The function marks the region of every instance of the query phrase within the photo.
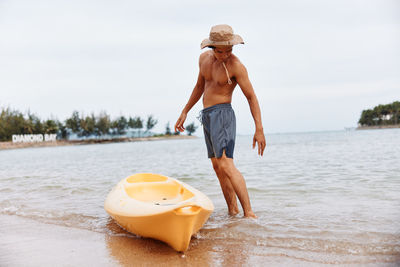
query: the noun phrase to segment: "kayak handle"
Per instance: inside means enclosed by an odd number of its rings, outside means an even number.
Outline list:
[[[177,215],[194,215],[198,214],[201,210],[201,207],[197,205],[193,204],[187,204],[183,206],[175,209],[174,212]]]

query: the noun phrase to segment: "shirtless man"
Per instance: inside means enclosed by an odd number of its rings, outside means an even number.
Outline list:
[[[261,118],[261,113],[258,101],[248,76],[246,68],[232,52],[233,45],[244,43],[241,37],[235,34],[229,25],[216,25],[211,29],[209,38],[202,41],[201,48],[209,47],[213,49],[200,54],[199,65],[200,69],[197,82],[189,99],[175,125],[175,131],[183,132],[185,129],[183,125],[190,110],[198,101],[203,94],[203,108],[201,116],[208,154],[220,183],[228,208],[229,214],[234,215],[239,213],[236,197],[238,197],[244,212],[244,216],[257,218],[252,210],[245,181],[242,175],[234,165],[233,158],[236,130],[236,119],[231,104],[233,91],[238,83],[248,101],[255,124],[255,133],[253,139],[253,148],[258,147],[258,154],[262,156],[266,145]]]

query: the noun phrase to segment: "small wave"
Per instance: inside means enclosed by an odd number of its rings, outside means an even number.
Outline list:
[[[1,183],[2,182],[6,182],[15,181],[21,178],[19,177],[6,177],[4,178],[0,178]]]
[[[108,217],[107,220],[105,227],[105,230],[108,235],[113,236],[123,236],[130,237],[141,238],[141,237],[132,233],[128,232],[122,227],[114,220],[110,217]]]
[[[291,229],[284,225],[273,226],[263,225],[260,219],[256,220],[252,220],[241,218],[234,218],[228,219],[222,215],[220,218],[211,218],[204,228],[200,231],[196,237],[203,240],[212,240],[216,242],[223,240],[227,242],[242,242],[250,245],[267,249],[275,248],[296,251],[327,254],[332,253],[339,255],[350,255],[361,256],[366,255],[385,256],[400,256],[400,234],[371,232],[362,233],[340,232],[324,230],[322,231],[315,226],[308,230],[299,228]]]
[[[0,188],[0,193],[10,193],[14,192],[14,190],[10,188],[2,188],[1,190]]]
[[[53,184],[49,185],[46,185],[40,186],[37,190],[43,191],[48,190],[52,190],[67,189],[62,185],[58,185]]]
[[[5,207],[0,210],[0,214],[13,215],[31,219],[44,223],[54,224],[57,225],[77,228],[89,230],[97,232],[106,232],[104,223],[101,217],[89,215],[63,212],[59,211],[46,212],[30,209],[23,205],[18,206],[13,206]]]
[[[25,189],[27,193],[44,192],[49,192],[53,191],[60,192],[64,192],[68,190],[68,187],[63,186],[65,185],[55,184],[46,184],[42,185],[34,187],[36,185],[31,185],[31,187],[29,188],[25,188]]]
[[[176,178],[180,181],[187,182],[193,181],[196,179],[192,177],[178,177]]]
[[[268,192],[264,189],[257,188],[251,187],[249,187],[247,188],[250,193],[266,193]]]
[[[85,187],[79,187],[81,188],[74,189],[70,191],[70,194],[73,195],[78,195],[87,193],[95,191],[94,190],[93,188]]]
[[[273,251],[278,251],[281,256],[285,256],[311,262],[318,262],[328,264],[347,264],[364,262],[392,262],[400,259],[400,245],[392,244],[373,243],[366,240],[362,243],[348,241],[334,240],[328,238],[324,239],[313,238],[312,236],[300,238],[288,235],[284,236],[275,236],[278,234],[269,232],[268,236],[260,237],[257,233],[230,228],[228,229],[215,229],[201,230],[197,236],[198,239],[215,244],[223,244],[224,247],[231,247],[236,244],[241,244],[244,250],[248,250],[259,256],[273,255]]]

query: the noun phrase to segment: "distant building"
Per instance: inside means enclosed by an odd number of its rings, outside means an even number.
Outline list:
[[[393,118],[393,114],[387,114],[385,115],[381,115],[380,119],[381,117],[381,120],[391,120]]]

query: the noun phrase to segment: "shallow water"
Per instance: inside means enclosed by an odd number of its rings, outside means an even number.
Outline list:
[[[248,136],[238,136],[235,151],[235,163],[246,179],[254,211],[258,216],[257,221],[228,216],[225,201],[207,155],[203,139],[191,139],[54,147],[34,148],[0,151],[0,214],[18,215],[49,223],[86,229],[111,235],[129,235],[118,227],[109,217],[103,209],[104,200],[113,186],[122,179],[136,172],[150,172],[163,174],[183,181],[206,193],[214,201],[215,211],[203,228],[192,241],[190,249],[194,250],[203,243],[212,250],[214,259],[222,258],[225,245],[236,246],[249,255],[254,255],[240,261],[251,265],[254,258],[266,255],[277,255],[313,263],[390,263],[400,259],[400,129],[384,130],[278,134],[267,135],[267,149],[263,158],[259,157],[251,147],[252,138]]]

